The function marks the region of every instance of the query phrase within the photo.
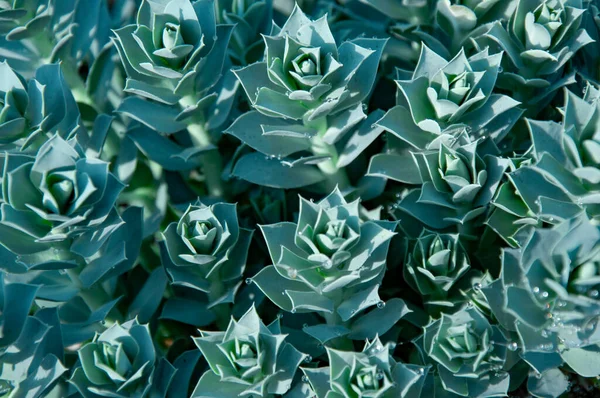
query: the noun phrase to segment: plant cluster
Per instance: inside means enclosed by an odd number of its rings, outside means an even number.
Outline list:
[[[387,398],[586,397],[600,394],[600,0],[97,0],[95,0],[0,0],[0,398]]]

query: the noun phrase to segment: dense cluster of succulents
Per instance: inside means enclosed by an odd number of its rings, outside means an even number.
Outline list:
[[[600,395],[600,0],[0,0],[0,397],[11,398],[392,398],[529,396],[543,398]]]

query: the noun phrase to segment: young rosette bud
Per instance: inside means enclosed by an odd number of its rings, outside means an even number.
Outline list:
[[[77,351],[79,360],[69,381],[84,398],[111,397],[165,397],[167,389],[176,370],[166,360],[157,358],[151,334],[147,325],[141,325],[135,319],[121,324],[115,323],[104,332],[96,335],[92,341],[86,344]]]
[[[436,301],[445,302],[451,289],[470,268],[469,258],[459,239],[458,235],[432,233],[424,230],[422,234],[415,242],[411,252],[409,252],[403,270],[405,279],[413,289],[425,297],[432,304]]]
[[[75,268],[83,286],[88,287],[101,279],[125,271],[132,265],[135,258],[135,243],[140,237],[135,236],[134,229],[141,214],[135,208],[127,209],[121,218],[114,204],[124,186],[109,170],[109,164],[94,158],[88,158],[75,140],[66,141],[56,134],[41,147],[35,157],[23,154],[11,153],[7,154],[4,162],[0,230],[0,244],[18,256],[15,262],[28,268],[52,270]],[[96,261],[100,256],[103,261]]]
[[[252,279],[271,301],[284,310],[292,312],[317,312],[329,319],[341,319],[344,323],[363,310],[380,302],[378,288],[384,273],[388,248],[396,223],[377,221],[361,222],[358,201],[347,203],[342,194],[336,189],[317,204],[300,197],[300,211],[297,224],[286,222],[261,227],[273,264],[263,269]]]
[[[261,59],[264,53],[264,42],[262,38],[263,34],[271,34],[272,27],[273,7],[273,0],[215,0],[216,15],[217,23],[236,25],[229,44],[229,54],[234,64],[241,65],[247,65]]]
[[[316,398],[368,397],[377,398],[399,398],[420,397],[426,369],[416,365],[406,365],[395,361],[390,354],[391,344],[383,345],[377,336],[372,341],[367,340],[362,353],[337,350],[327,347],[327,352],[330,366],[321,368],[302,368]]]
[[[600,230],[583,213],[549,228],[524,231],[524,243],[520,249],[504,249],[502,256],[501,278],[481,290],[487,298],[493,312],[504,328],[517,333],[522,344],[521,356],[536,372],[541,373],[566,363],[579,373],[592,378],[600,374],[597,368],[586,365],[583,359],[589,355],[595,355],[599,341],[597,317],[600,310],[600,276],[598,264],[598,255],[600,248]]]
[[[527,107],[533,106],[543,100],[552,98],[556,90],[574,81],[573,72],[563,76],[563,68],[578,50],[593,41],[587,32],[579,27],[585,11],[582,0],[519,0],[517,6],[505,28],[500,21],[493,23],[487,33],[476,39],[480,46],[496,46],[506,53],[510,68],[504,72],[498,82],[498,86],[511,92],[513,97],[524,102]]]
[[[191,397],[196,398],[209,396],[214,398],[253,397],[270,397],[284,394],[289,390],[298,367],[306,356],[284,340],[287,336],[282,334],[278,320],[267,326],[261,321],[253,305],[238,321],[232,319],[225,332],[200,331],[201,337],[193,339],[211,368],[201,377]]]
[[[231,302],[239,285],[245,267],[248,250],[252,235],[252,231],[239,227],[235,204],[219,203],[208,206],[198,202],[189,206],[178,221],[170,224],[163,233],[164,245],[167,256],[163,256],[164,265],[173,285],[189,288],[208,294],[209,306],[227,302]]]
[[[412,191],[399,202],[398,206],[400,210],[408,213],[423,223],[426,227],[438,230],[447,228],[455,224],[475,223],[475,219],[485,213],[508,165],[508,161],[491,154],[478,153],[478,141],[471,142],[465,135],[449,139],[445,136],[441,136],[442,140],[438,142],[439,148],[435,150],[429,150],[411,153],[414,162],[405,162],[408,172],[420,174],[423,187]]]
[[[424,328],[424,334],[416,341],[417,345],[422,347],[426,359],[436,365],[437,373],[445,390],[463,397],[489,397],[506,396],[509,385],[509,374],[503,370],[507,355],[507,346],[506,339],[498,326],[491,325],[484,315],[474,308],[464,308],[451,315],[442,314],[441,318],[434,321]]]
[[[452,60],[447,61],[423,44],[419,62],[410,80],[398,80],[399,93],[397,106],[389,110],[377,124],[391,132],[415,148],[424,149],[444,131],[466,129],[472,137],[490,137],[497,141],[501,140],[522,114],[522,110],[517,107],[520,103],[505,95],[492,93],[498,75],[502,54],[489,55],[487,48],[467,58],[463,49]]]
[[[5,62],[0,62],[0,147],[4,150],[25,149],[30,146],[35,150],[54,133],[67,137],[71,134],[76,134],[79,121],[79,111],[73,95],[65,82],[59,64],[54,64],[42,66],[37,70],[33,79],[27,81],[17,73]]]
[[[213,0],[143,0],[140,6],[135,23],[114,31],[116,37],[114,41],[127,75],[126,92],[137,95],[124,100],[120,106],[119,111],[162,133],[173,133],[186,128],[189,123],[200,123],[214,128],[219,124],[216,119],[225,118],[229,111],[223,101],[217,99],[218,84],[223,74],[223,67],[227,54],[227,48],[233,25],[216,25]],[[210,114],[219,104],[224,105],[218,117]],[[231,81],[236,81],[231,74]]]

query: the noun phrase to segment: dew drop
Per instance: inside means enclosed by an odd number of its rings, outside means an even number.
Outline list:
[[[473,287],[474,290],[481,290],[482,288],[482,284],[478,282],[474,284]]]
[[[245,281],[246,285],[247,283],[248,285],[253,283],[253,279],[251,278],[246,278]]]
[[[507,347],[511,351],[516,351],[518,348],[518,344],[515,342],[510,342]]]
[[[305,363],[310,363],[312,360],[312,356],[308,355],[307,355],[304,360]]]
[[[304,383],[308,383],[309,381],[308,377],[305,375],[303,375],[302,378],[302,382]]]
[[[589,291],[588,295],[590,295],[588,296],[592,298],[596,298],[600,295],[599,294],[598,290],[594,290],[596,289]]]
[[[385,307],[386,303],[384,301],[380,301],[377,303],[377,307],[380,309],[383,309]]]

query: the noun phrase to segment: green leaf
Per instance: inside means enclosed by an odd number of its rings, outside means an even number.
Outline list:
[[[324,180],[325,176],[317,168],[310,166],[305,166],[289,167],[282,165],[280,160],[268,158],[264,155],[255,152],[242,156],[235,165],[233,172],[233,176],[258,185],[282,189],[289,189],[302,187],[315,184]]]

